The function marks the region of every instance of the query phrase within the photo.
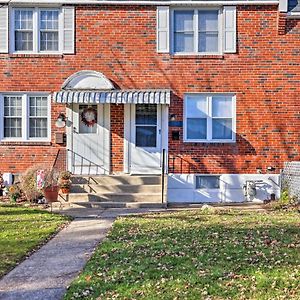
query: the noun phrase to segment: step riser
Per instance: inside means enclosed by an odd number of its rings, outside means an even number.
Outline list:
[[[129,195],[107,194],[70,194],[69,197],[69,202],[114,202],[118,203],[123,202],[145,202],[154,203],[161,202],[161,195],[159,194],[149,195],[133,194]]]
[[[98,209],[117,208],[153,208],[151,209],[158,208],[165,208],[166,206],[166,204],[158,203],[146,203],[148,202],[140,203],[141,202],[133,203],[117,203],[111,202],[93,203],[89,202],[87,203],[74,203],[74,207],[81,207]]]
[[[71,193],[151,193],[160,193],[161,189],[161,185],[140,185],[136,186],[130,185],[120,185],[116,186],[112,185],[98,185],[92,184],[94,185],[72,185],[71,188]]]
[[[99,176],[97,177],[72,177],[72,183],[77,184],[90,184],[111,185],[121,185],[125,184],[132,185],[159,185],[161,184],[161,180],[160,176],[145,177],[133,176]]]

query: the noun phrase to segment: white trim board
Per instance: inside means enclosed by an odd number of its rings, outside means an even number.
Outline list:
[[[197,5],[195,6],[204,5],[210,5],[208,6],[215,5],[278,5],[280,0],[243,0],[221,1],[207,1],[209,0],[201,1],[202,0],[190,1],[191,0],[186,1],[182,0],[183,1],[163,1],[165,0],[159,1],[152,0],[146,1],[134,1],[114,0],[110,1],[100,0],[92,0],[88,1],[82,0],[52,0],[47,2],[47,4],[62,4],[60,5],[68,4],[72,4],[89,5],[93,4],[106,5],[187,5],[185,6],[192,5]],[[0,4],[21,5],[19,4],[30,5],[35,4],[44,5],[43,1],[39,0],[30,0],[32,1],[24,0],[14,0],[10,1],[4,0],[0,0]]]

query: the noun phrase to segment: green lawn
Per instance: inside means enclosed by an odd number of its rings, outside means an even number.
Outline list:
[[[2,276],[12,268],[29,253],[43,243],[48,238],[58,230],[60,226],[67,222],[68,218],[46,212],[29,208],[20,207],[13,205],[0,205],[0,277]]]
[[[229,210],[216,212],[189,211],[173,213],[165,213],[117,219],[108,237],[98,249],[78,279],[74,281],[64,299],[166,299],[190,300],[210,299],[273,299],[300,299],[300,213],[233,212]]]

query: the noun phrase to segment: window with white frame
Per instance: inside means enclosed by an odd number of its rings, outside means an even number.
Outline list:
[[[16,8],[12,10],[13,24],[12,33],[13,31],[12,44],[13,52],[37,52],[35,53],[44,52],[58,52],[61,50],[59,41],[60,37],[60,24],[59,20],[61,12],[61,9],[37,8]]]
[[[45,95],[30,95],[24,94],[22,95],[0,95],[3,100],[3,105],[0,104],[0,113],[2,125],[0,127],[0,140],[14,140],[18,141],[27,140],[50,140],[50,111],[49,107],[50,103],[49,96]]]
[[[184,124],[184,140],[187,142],[235,142],[235,96],[224,94],[186,94],[184,101],[184,109],[185,113]]]
[[[22,136],[22,97],[16,96],[5,96],[4,99],[4,114],[3,119],[4,137],[7,138],[21,138]]]
[[[193,53],[214,54],[220,52],[220,39],[221,35],[220,28],[220,13],[219,9],[211,9],[203,10],[196,9],[192,10],[173,10],[173,51],[176,53]]]
[[[32,138],[47,138],[48,134],[48,97],[34,96],[30,96],[29,99],[29,137]]]

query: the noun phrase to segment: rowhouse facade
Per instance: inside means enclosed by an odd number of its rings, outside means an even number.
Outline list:
[[[240,201],[244,199],[242,187],[246,180],[260,179],[264,181],[258,199],[264,200],[269,194],[278,192],[278,174],[285,161],[300,159],[299,131],[300,127],[299,94],[300,32],[299,7],[297,2],[277,1],[246,1],[147,2],[133,1],[126,3],[115,1],[104,5],[99,1],[49,2],[45,5],[31,1],[25,4],[12,1],[9,5],[3,4],[0,9],[0,155],[1,171],[19,174],[35,162],[57,163],[76,174],[160,174],[164,148],[168,155],[169,187],[169,202]]]

